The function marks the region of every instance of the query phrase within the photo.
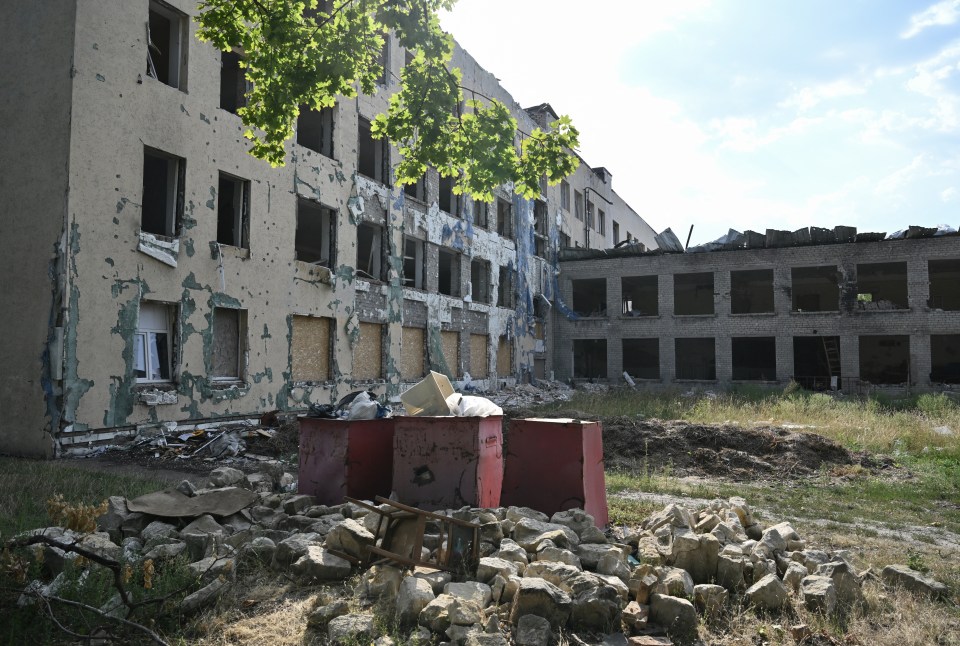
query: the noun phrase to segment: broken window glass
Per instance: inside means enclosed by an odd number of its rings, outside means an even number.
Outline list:
[[[218,206],[217,243],[245,249],[249,249],[249,204],[250,182],[220,172],[219,176],[218,195]]]
[[[172,336],[172,305],[143,302],[140,307],[137,330],[135,334],[134,370],[137,382],[163,382],[171,380]]]
[[[146,75],[172,87],[185,90],[185,71],[186,45],[184,35],[186,16],[161,0],[150,0],[147,27],[147,60]]]

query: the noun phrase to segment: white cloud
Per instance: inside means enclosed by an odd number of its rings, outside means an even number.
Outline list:
[[[911,16],[909,25],[905,31],[901,33],[901,38],[906,39],[913,38],[929,27],[952,25],[960,19],[960,0],[943,0],[918,13]]]
[[[841,79],[833,82],[801,88],[779,104],[778,107],[785,108],[793,108],[800,112],[808,111],[822,102],[838,98],[862,95],[866,93],[869,84],[859,85],[855,84],[850,81]]]
[[[752,152],[781,140],[787,137],[803,133],[822,122],[822,118],[799,117],[780,127],[774,127],[762,130],[754,118],[746,118],[738,117],[712,120],[709,125],[715,136],[720,139],[721,147],[741,153]]]
[[[876,185],[876,190],[879,194],[890,197],[901,197],[903,193],[903,189],[916,179],[919,175],[924,166],[924,155],[918,155],[907,165],[887,175],[879,180]]]
[[[947,203],[953,201],[958,197],[958,193],[957,189],[953,187],[949,187],[940,193],[940,197],[942,202]]]

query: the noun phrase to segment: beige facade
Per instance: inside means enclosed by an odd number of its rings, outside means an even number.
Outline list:
[[[613,245],[613,224],[652,247],[652,231],[613,191],[610,173],[583,165],[561,186],[549,187],[542,200],[526,201],[502,186],[493,205],[485,206],[451,196],[448,183],[429,170],[422,184],[404,191],[389,182],[396,152],[367,137],[366,123],[385,109],[404,60],[404,52],[391,41],[384,84],[378,95],[343,101],[331,112],[304,116],[284,167],[274,168],[248,155],[240,118],[231,112],[243,86],[231,58],[194,39],[194,1],[106,0],[95,2],[39,3],[29,12],[16,10],[0,29],[4,123],[14,124],[2,154],[5,209],[4,255],[4,295],[8,306],[0,357],[5,367],[0,384],[0,451],[41,456],[173,422],[183,424],[259,416],[266,412],[304,410],[309,403],[328,403],[360,387],[393,397],[431,368],[458,379],[470,373],[489,386],[549,372],[549,310],[556,290],[558,245],[604,247]],[[522,111],[495,79],[458,47],[454,61],[463,71],[464,85],[511,105],[522,130],[529,132],[550,106]],[[148,64],[147,28],[155,44]]]

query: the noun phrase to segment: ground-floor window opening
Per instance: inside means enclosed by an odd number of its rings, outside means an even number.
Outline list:
[[[626,276],[621,278],[622,306],[622,313],[626,316],[657,316],[659,312],[658,283],[658,276],[654,275],[646,276]]]
[[[426,332],[425,328],[405,327],[401,328],[401,342],[400,375],[403,380],[407,381],[418,380],[425,374]]]
[[[511,376],[513,374],[512,367],[512,345],[507,335],[500,335],[498,343],[497,354],[497,375],[501,377]]]
[[[353,371],[352,376],[354,380],[378,380],[383,379],[383,346],[385,325],[377,323],[359,322],[359,337],[354,345]]]
[[[460,363],[459,332],[451,330],[443,330],[441,333],[441,348],[445,362],[450,371],[450,377],[455,378],[460,376]]]
[[[291,342],[292,374],[293,381],[316,382],[323,382],[331,379],[331,361],[333,349],[332,341],[333,337],[334,319],[328,317],[302,316],[294,315],[292,319],[292,338]]]
[[[776,381],[776,337],[733,337],[731,342],[732,379],[736,381]]]
[[[489,342],[489,336],[484,334],[470,334],[470,373],[473,378],[485,379],[489,374],[488,348]]]
[[[714,338],[675,338],[675,352],[676,380],[704,380],[711,381],[716,380],[716,354]]]
[[[860,379],[866,382],[885,385],[898,384],[904,384],[909,382],[910,358],[909,353],[909,336],[903,335],[865,335],[859,337]]]
[[[932,382],[939,383],[956,384],[960,383],[960,333],[951,335],[931,335],[930,339],[931,359],[931,371],[930,378]]]
[[[573,341],[573,378],[592,379],[606,379],[608,375],[607,370],[607,339],[578,339]]]
[[[171,304],[152,302],[142,302],[140,306],[137,330],[135,334],[134,370],[137,383],[160,382],[172,382],[174,349],[174,332],[177,307]]]
[[[571,281],[572,289],[572,308],[580,317],[603,317],[607,315],[606,278],[596,278],[594,279],[575,279]]]
[[[798,336],[793,338],[794,371],[793,378],[799,385],[808,390],[827,390],[840,386],[841,379],[840,340],[838,336]]]
[[[622,340],[623,370],[636,379],[660,380],[660,372],[659,338],[626,338]]]
[[[221,381],[238,381],[243,379],[244,372],[246,348],[246,310],[219,307],[213,309],[213,334],[211,352],[211,379]]]

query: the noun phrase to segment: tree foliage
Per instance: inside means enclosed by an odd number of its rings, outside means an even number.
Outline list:
[[[475,96],[465,101],[460,70],[451,67],[454,40],[440,28],[437,11],[451,8],[457,0],[325,0],[318,4],[318,0],[200,0],[198,37],[223,51],[238,51],[249,83],[246,106],[237,110],[247,128],[244,135],[254,142],[250,153],[277,166],[285,164],[285,142],[292,137],[300,110],[333,107],[338,98],[375,93],[384,79],[384,45],[387,34],[393,33],[401,46],[415,55],[402,71],[399,91],[391,96],[387,112],[373,120],[372,135],[387,138],[398,147],[402,159],[395,169],[397,183],[415,183],[431,165],[444,176],[458,178],[453,191],[490,202],[495,186],[512,182],[516,192],[529,199],[539,195],[542,176],[554,185],[577,168],[577,158],[568,152],[578,146],[578,133],[568,117],[559,118],[547,131],[536,128],[530,133],[520,132],[507,106],[495,99]]]

